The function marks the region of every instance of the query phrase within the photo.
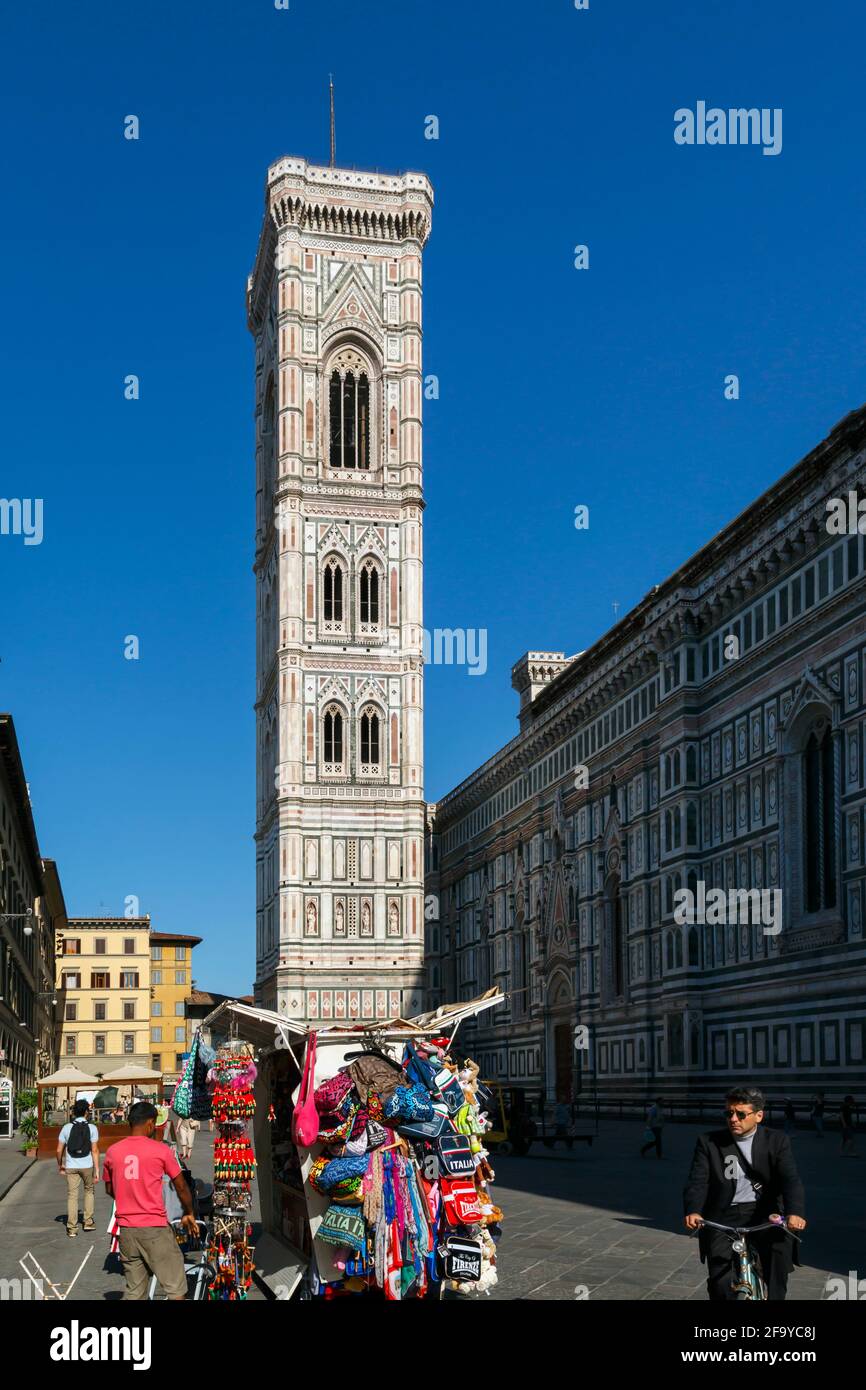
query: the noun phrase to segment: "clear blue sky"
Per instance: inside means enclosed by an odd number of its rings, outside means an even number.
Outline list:
[[[665,576],[866,398],[865,14],[861,3],[593,0],[585,13],[566,0],[430,5],[417,0],[293,0],[287,13],[267,1],[72,5],[52,1],[7,10],[2,43],[2,496],[44,498],[43,544],[0,536],[0,705],[16,718],[43,853],[57,859],[71,913],[119,913],[131,893],[162,930],[199,932],[195,977],[210,989],[245,993],[254,973],[254,670],[252,346],[245,327],[244,291],[259,232],[265,167],[283,153],[327,157],[327,72],[337,77],[338,163],[427,171],[435,186],[434,230],[426,252],[425,370],[440,376],[441,398],[426,405],[426,626],[488,629],[488,674],[431,668],[426,689],[427,796],[441,796],[518,730],[509,667],[528,648],[583,649]],[[783,108],[783,150],[675,145],[673,112],[697,104]],[[141,375],[141,400],[123,401],[125,374]],[[140,142],[122,139],[124,115],[140,117]],[[725,374],[740,375],[740,400],[723,399]],[[573,269],[575,244],[590,246],[590,270]],[[125,635],[140,637],[140,661],[123,660]],[[590,505],[590,531],[574,530],[576,504]],[[440,140],[424,140],[427,115],[439,116]]]

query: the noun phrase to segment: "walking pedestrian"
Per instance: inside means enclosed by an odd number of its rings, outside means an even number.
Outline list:
[[[67,1179],[67,1233],[70,1238],[77,1236],[79,1187],[83,1186],[83,1204],[84,1210],[83,1231],[88,1232],[95,1230],[94,1213],[94,1186],[99,1177],[98,1128],[89,1122],[89,1106],[87,1100],[79,1100],[74,1103],[72,1120],[63,1126],[59,1134],[56,1153],[59,1171]]]
[[[186,1160],[191,1158],[196,1133],[200,1126],[200,1121],[187,1117],[179,1117],[175,1126],[179,1150],[179,1159]]]
[[[645,1142],[640,1151],[640,1156],[644,1157],[648,1150],[655,1147],[657,1160],[662,1158],[662,1134],[664,1122],[663,1097],[656,1097],[652,1104],[647,1108],[646,1120]]]
[[[811,1107],[810,1116],[813,1122],[814,1127],[819,1138],[823,1139],[824,1133],[825,1091],[819,1091],[813,1096]]]
[[[853,1095],[845,1095],[840,1110],[841,1138],[841,1155],[850,1156],[858,1157],[855,1147],[856,1104]]]
[[[182,1223],[191,1236],[198,1235],[191,1195],[172,1147],[154,1140],[157,1116],[156,1107],[148,1102],[138,1102],[131,1107],[128,1118],[131,1135],[113,1145],[105,1156],[104,1177],[107,1194],[115,1198],[120,1252],[126,1283],[124,1301],[146,1300],[149,1278],[155,1274],[168,1299],[180,1301],[187,1297],[187,1288],[182,1255],[167,1217],[163,1195],[162,1175],[168,1175],[183,1207]]]

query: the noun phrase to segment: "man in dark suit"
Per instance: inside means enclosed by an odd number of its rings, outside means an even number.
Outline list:
[[[785,1225],[796,1233],[806,1228],[804,1191],[787,1134],[763,1128],[765,1097],[754,1087],[737,1087],[726,1095],[727,1129],[703,1134],[698,1138],[684,1194],[685,1226],[691,1231],[701,1228],[705,1220],[732,1226],[753,1226],[767,1221],[784,1208]],[[751,1240],[760,1257],[769,1300],[782,1301],[786,1297],[788,1275],[796,1256],[796,1243],[781,1230],[761,1232]],[[731,1238],[725,1233],[706,1226],[700,1232],[701,1260],[708,1264],[707,1288],[711,1301],[733,1300]]]

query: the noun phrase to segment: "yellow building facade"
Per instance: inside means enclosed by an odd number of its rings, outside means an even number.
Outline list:
[[[61,1067],[67,1062],[98,1077],[123,1065],[136,1064],[150,1068],[151,975],[150,950],[150,917],[139,917],[67,918],[65,929],[56,936],[56,974],[60,1035],[58,1048]]]
[[[186,1000],[192,991],[192,951],[202,938],[187,934],[150,931],[150,946],[151,1016],[148,1066],[161,1072],[165,1081],[177,1081],[184,1068],[183,1054],[189,1051],[193,1029],[187,1014]]]

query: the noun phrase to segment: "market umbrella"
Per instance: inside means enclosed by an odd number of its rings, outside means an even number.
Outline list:
[[[140,1065],[126,1064],[103,1075],[102,1079],[103,1083],[112,1083],[150,1081],[162,1081],[162,1072],[154,1071]]]
[[[82,1087],[100,1084],[100,1079],[82,1071],[73,1065],[69,1065],[47,1076],[38,1078],[38,1087],[53,1086],[69,1086],[76,1085]]]

